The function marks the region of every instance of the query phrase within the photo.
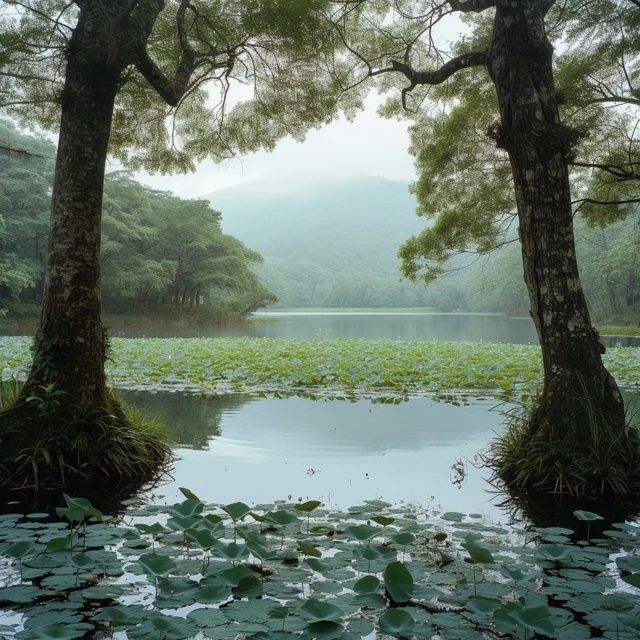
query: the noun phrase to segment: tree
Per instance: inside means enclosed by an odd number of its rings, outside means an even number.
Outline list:
[[[206,156],[218,159],[259,147],[271,148],[282,135],[302,136],[307,127],[322,123],[334,114],[336,82],[332,74],[319,75],[317,62],[326,53],[333,72],[338,69],[331,59],[332,40],[323,12],[326,0],[259,0],[213,3],[203,0],[81,0],[6,0],[0,15],[0,108],[23,123],[55,130],[60,122],[49,239],[49,256],[40,327],[35,338],[33,363],[22,396],[14,408],[0,417],[1,429],[22,429],[29,408],[25,398],[54,386],[59,396],[57,413],[64,414],[70,405],[95,408],[92,414],[120,424],[127,421],[108,396],[104,372],[107,344],[101,317],[100,284],[101,217],[105,166],[108,152],[129,165],[162,171],[190,169],[195,161]],[[229,92],[243,81],[253,88],[254,98],[226,109]]]
[[[552,0],[449,0],[445,2],[420,0],[394,3],[355,3],[335,25],[362,72],[356,83],[373,76],[402,78],[400,103],[407,107],[410,99],[418,111],[412,137],[419,175],[415,188],[422,214],[437,216],[434,225],[405,243],[401,251],[406,276],[436,276],[449,256],[472,245],[481,252],[491,249],[510,222],[515,204],[530,311],[540,341],[544,367],[544,387],[522,431],[509,430],[494,460],[499,476],[513,488],[593,494],[632,492],[639,475],[640,455],[637,433],[626,426],[623,400],[615,381],[601,361],[604,349],[591,322],[577,269],[569,166],[576,164],[576,151],[590,129],[601,141],[625,116],[604,113],[593,99],[601,84],[584,70],[598,62],[598,70],[612,78],[611,60],[619,58],[620,50],[605,58],[590,57],[588,62],[575,56],[559,72],[568,87],[581,88],[577,97],[594,108],[578,110],[570,122],[563,120],[559,104],[566,99],[556,85],[550,34],[558,38],[569,30],[585,32],[598,28],[597,19],[582,20],[582,2],[556,3]],[[453,16],[463,16],[470,27],[449,54],[438,47],[437,25]],[[583,162],[583,169],[616,171],[616,154],[599,163]],[[599,3],[599,13],[626,3]],[[444,108],[428,110],[431,97],[441,101]],[[637,3],[628,0],[629,9],[637,10]],[[398,113],[392,105],[386,113]],[[485,144],[487,132],[493,144]]]

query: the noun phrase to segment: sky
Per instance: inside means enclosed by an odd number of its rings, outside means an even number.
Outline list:
[[[377,115],[377,107],[384,101],[381,96],[372,93],[366,100],[365,108],[351,123],[342,117],[318,130],[311,130],[302,144],[290,138],[283,139],[271,153],[263,151],[239,157],[217,165],[210,161],[202,162],[194,173],[183,175],[151,175],[145,172],[136,173],[136,178],[154,188],[173,191],[177,195],[183,197],[198,197],[214,191],[247,182],[275,176],[283,177],[303,174],[326,177],[341,175],[368,174],[395,180],[412,181],[415,175],[412,157],[409,152],[408,121],[390,120]]]
[[[409,152],[408,120],[390,120],[377,115],[377,109],[386,99],[372,92],[365,102],[365,109],[351,122],[341,118],[320,129],[310,131],[302,144],[290,138],[282,139],[272,153],[261,152],[245,155],[218,165],[210,161],[202,162],[195,172],[187,175],[150,175],[144,172],[135,173],[137,179],[153,188],[169,190],[182,197],[199,197],[234,185],[275,176],[307,176],[328,177],[366,174],[410,182],[415,178],[413,159]],[[441,21],[433,39],[445,49],[469,29],[455,13]]]

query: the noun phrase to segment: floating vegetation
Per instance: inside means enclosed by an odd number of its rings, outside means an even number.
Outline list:
[[[285,640],[304,638],[360,640],[375,631],[378,638],[454,638],[472,640],[497,637],[527,639],[546,637],[579,640],[597,636],[619,640],[631,640],[640,634],[640,558],[638,554],[640,525],[615,524],[598,537],[575,541],[599,515],[584,511],[576,512],[576,530],[556,527],[514,532],[484,522],[479,516],[451,512],[438,514],[372,500],[343,512],[326,511],[318,501],[251,506],[240,502],[217,506],[206,505],[184,488],[185,501],[168,506],[134,504],[123,518],[104,517],[86,500],[65,496],[66,506],[56,510],[61,522],[41,513],[0,515],[0,554],[2,564],[0,594],[0,633],[4,639],[79,639],[97,632],[99,637],[176,640],[190,638]]]
[[[303,340],[256,338],[172,339],[113,339],[108,372],[110,385],[123,388],[191,390],[200,392],[249,391],[338,394],[371,393],[389,394],[418,393],[477,392],[511,398],[517,394],[526,398],[540,385],[542,378],[540,351],[537,346],[493,343],[455,343],[349,339],[327,340]],[[30,358],[30,339],[22,337],[0,337],[0,379],[25,378]],[[622,385],[637,385],[640,378],[640,349],[621,347],[606,351],[605,362]]]

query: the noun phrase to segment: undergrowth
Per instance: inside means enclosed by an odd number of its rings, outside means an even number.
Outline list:
[[[151,481],[167,468],[170,458],[168,431],[159,418],[147,419],[137,410],[127,406],[111,391],[104,406],[83,405],[66,402],[65,394],[51,385],[43,386],[34,394],[22,398],[20,382],[0,383],[0,412],[5,410],[10,419],[5,421],[0,433],[0,488],[38,490],[42,488],[62,487],[71,488],[93,486],[129,487]]]
[[[493,471],[492,482],[511,493],[534,492],[569,495],[574,498],[613,499],[637,494],[640,488],[640,432],[629,418],[622,429],[613,427],[593,410],[587,399],[585,403],[586,427],[560,433],[545,428],[536,430],[531,429],[531,419],[535,406],[535,400],[529,404],[521,403],[505,414],[505,429],[502,435],[492,441],[483,462]]]

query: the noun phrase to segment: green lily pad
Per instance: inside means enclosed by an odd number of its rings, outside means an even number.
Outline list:
[[[414,580],[412,575],[403,562],[395,561],[388,564],[384,571],[384,578],[385,586],[390,596],[395,603],[402,604],[409,601],[413,595],[414,587]]]
[[[343,610],[331,603],[311,598],[307,600],[298,610],[301,615],[313,622],[337,622],[343,617]]]
[[[415,624],[414,618],[405,610],[401,608],[397,608],[387,610],[379,617],[378,622],[379,630],[386,634],[397,637],[406,637],[412,630]]]

